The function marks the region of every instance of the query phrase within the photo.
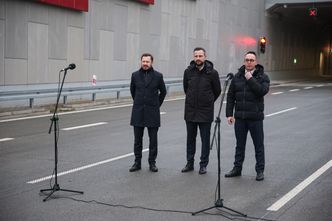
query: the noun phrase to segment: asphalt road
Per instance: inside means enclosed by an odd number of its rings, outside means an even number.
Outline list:
[[[225,179],[224,174],[232,168],[235,141],[233,127],[227,125],[223,109],[221,116],[221,197],[225,206],[248,215],[246,218],[235,215],[225,208],[212,209],[192,217],[191,213],[214,205],[218,174],[217,152],[215,145],[211,152],[208,173],[204,175],[198,175],[198,166],[200,151],[199,136],[196,157],[195,171],[184,174],[180,172],[186,162],[185,151],[186,132],[183,117],[184,100],[180,98],[166,101],[162,107],[162,126],[159,131],[159,151],[157,161],[159,173],[151,173],[148,168],[147,151],[143,153],[142,170],[135,173],[129,173],[128,169],[133,164],[133,130],[129,123],[131,109],[130,105],[108,107],[101,109],[63,114],[59,116],[60,135],[58,142],[59,157],[58,168],[58,182],[61,188],[84,191],[83,195],[58,190],[48,201],[43,202],[45,195],[39,193],[41,189],[49,188],[55,182],[49,178],[54,168],[54,134],[48,134],[50,116],[38,116],[34,118],[0,121],[0,220],[114,220],[118,221],[135,220],[261,220],[298,221],[314,220],[327,221],[332,218],[332,95],[332,83],[327,81],[305,81],[272,87],[266,98],[266,117],[264,121],[266,154],[265,181],[259,182],[255,181],[254,158],[254,149],[249,135],[242,177]],[[216,101],[216,113],[218,112],[220,101]],[[146,149],[148,143],[146,132],[144,145]]]

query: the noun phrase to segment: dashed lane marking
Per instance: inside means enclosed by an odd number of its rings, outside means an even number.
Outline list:
[[[280,114],[290,111],[297,109],[297,107],[293,107],[288,109],[283,110],[273,113],[266,115],[264,116],[269,117]]]
[[[14,138],[2,138],[1,137],[0,142],[11,141],[9,140],[14,140]]]
[[[109,124],[106,122],[101,122],[97,123],[89,124],[79,126],[64,128],[60,130],[68,131],[77,129],[81,129],[84,128],[97,126],[102,125]]]
[[[88,109],[73,111],[64,112],[58,113],[59,116],[64,115],[79,113],[89,112],[101,110],[113,109],[132,106],[132,104],[126,104],[122,105],[118,105],[114,106],[103,107]],[[53,114],[44,114],[46,115],[41,115],[35,116],[25,117],[9,119],[0,120],[0,123],[16,121],[23,120],[34,119],[38,118],[47,117],[53,116]],[[186,97],[177,97],[179,98],[165,99],[166,102],[171,101],[183,100]]]
[[[121,159],[132,156],[135,154],[133,153],[130,153],[119,156],[94,163],[90,164],[80,167],[69,170],[57,174],[58,177],[61,176],[72,173],[80,171],[86,169],[90,168],[104,164]],[[29,184],[34,184],[51,179],[53,176],[51,175],[49,176],[48,176],[37,179],[30,181],[26,182]],[[141,151],[144,152],[148,151],[148,148],[144,149]]]
[[[272,95],[284,94],[283,93],[285,92],[276,92],[272,93]]]

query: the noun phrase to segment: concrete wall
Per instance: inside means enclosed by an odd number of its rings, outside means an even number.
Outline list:
[[[303,34],[307,33],[303,27],[295,26],[265,16],[265,0],[259,0],[244,1],[238,0],[156,0],[154,5],[147,5],[131,0],[89,0],[89,12],[80,12],[36,3],[32,1],[6,0],[0,0],[0,86],[45,84],[57,82],[59,70],[65,67],[70,63],[76,63],[77,68],[67,75],[66,82],[90,82],[93,74],[97,75],[97,82],[129,79],[132,72],[139,68],[140,55],[144,52],[151,52],[155,57],[154,67],[161,71],[165,77],[182,77],[183,71],[191,60],[193,47],[202,46],[207,49],[209,59],[214,62],[217,69],[222,76],[230,72],[235,72],[242,63],[244,53],[249,50],[257,50],[257,41],[260,36],[266,36],[268,40],[266,53],[259,56],[260,61],[272,75],[282,72],[309,70],[316,70],[318,66],[316,58],[311,57],[316,54],[315,44],[311,43],[314,36]],[[295,66],[292,62],[296,56],[298,62]]]

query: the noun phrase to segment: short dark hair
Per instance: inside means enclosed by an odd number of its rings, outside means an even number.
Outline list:
[[[248,51],[245,55],[245,56],[249,54],[252,54],[256,56],[254,57],[257,57],[256,53],[253,51]]]
[[[205,55],[206,51],[203,47],[196,47],[193,51],[193,52],[201,50],[204,52]]]
[[[148,53],[143,53],[141,56],[141,61],[143,57],[150,57],[152,62],[153,62],[153,58],[152,54]]]

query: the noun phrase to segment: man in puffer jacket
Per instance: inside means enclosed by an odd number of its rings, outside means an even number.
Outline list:
[[[236,145],[234,167],[229,173],[225,174],[225,177],[230,177],[241,176],[242,166],[245,156],[245,148],[248,132],[249,130],[255,147],[255,153],[256,163],[255,168],[257,175],[255,180],[260,181],[264,179],[265,156],[264,149],[264,134],[263,130],[264,108],[264,96],[269,92],[270,81],[268,76],[264,72],[263,66],[257,63],[256,52],[250,51],[245,54],[244,65],[240,68],[238,72],[234,77],[230,85],[227,96],[226,113],[228,124],[231,125],[235,122],[234,129],[235,127]]]
[[[199,126],[202,146],[201,153],[199,174],[205,174],[209,160],[210,144],[210,130],[214,115],[214,103],[220,94],[221,90],[220,82],[218,72],[213,67],[213,63],[207,60],[206,59],[206,53],[205,48],[194,48],[193,56],[194,54],[194,59],[184,73],[183,82],[184,91],[186,95],[185,104],[185,118],[187,130],[187,164],[182,170],[182,172],[188,172],[194,170],[194,158],[196,150],[196,143],[197,129]]]

